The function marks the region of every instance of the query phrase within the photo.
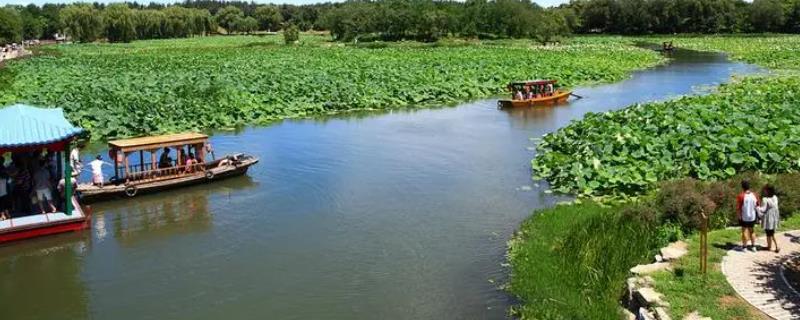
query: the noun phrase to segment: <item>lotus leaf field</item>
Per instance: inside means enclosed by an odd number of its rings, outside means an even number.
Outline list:
[[[589,196],[634,194],[646,191],[660,181],[689,176],[701,179],[723,179],[743,171],[759,171],[768,173],[797,171],[800,166],[800,78],[793,69],[800,68],[800,58],[796,53],[800,48],[800,36],[731,37],[717,36],[697,38],[690,37],[677,39],[675,44],[696,49],[728,51],[734,58],[773,68],[773,75],[748,77],[720,87],[717,93],[705,96],[684,97],[677,100],[636,105],[618,111],[601,114],[589,114],[585,118],[544,137],[538,147],[538,155],[532,162],[535,178],[548,180],[555,191],[581,194]]]
[[[456,44],[423,45],[415,44],[367,48],[333,44],[320,37],[304,36],[301,46],[280,45],[280,37],[239,36],[143,41],[126,44],[100,44],[60,45],[35,58],[11,62],[0,73],[0,105],[17,102],[64,107],[69,119],[90,131],[93,138],[122,137],[187,130],[226,129],[284,119],[354,110],[425,107],[444,105],[503,93],[505,84],[512,79],[555,78],[564,86],[621,80],[632,71],[661,63],[662,59],[651,52],[625,45],[611,39],[551,47],[537,47],[529,43],[510,41],[494,43],[468,42]]]

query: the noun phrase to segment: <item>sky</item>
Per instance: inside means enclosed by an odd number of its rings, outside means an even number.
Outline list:
[[[123,2],[125,1],[105,0],[86,0],[82,1],[72,0],[0,0],[0,5],[10,4],[19,5],[23,5],[32,4],[41,5],[45,3],[60,3],[83,2],[103,2],[107,3],[116,2]],[[323,2],[337,2],[340,0],[255,0],[256,3],[278,3],[297,4],[295,5]],[[568,2],[568,0],[535,0],[535,2],[542,6],[546,7]],[[138,0],[139,3],[147,3],[154,2],[168,4],[182,1],[168,0]]]

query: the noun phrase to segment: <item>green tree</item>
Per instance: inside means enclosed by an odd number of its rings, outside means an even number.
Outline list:
[[[277,30],[280,28],[280,24],[283,22],[283,18],[279,11],[277,7],[270,5],[265,6],[260,6],[256,8],[254,14],[254,18],[258,21],[259,29],[269,31]]]
[[[73,41],[86,42],[92,42],[99,38],[104,29],[103,21],[100,12],[91,5],[83,4],[75,4],[66,7],[59,12],[60,20],[66,34],[72,37]]]
[[[135,40],[137,35],[136,28],[136,17],[134,11],[125,4],[117,3],[119,4],[112,4],[104,9],[105,32],[109,42],[129,42]]]
[[[234,27],[237,32],[243,32],[248,34],[258,29],[258,22],[255,18],[251,17],[241,18],[236,20]]]
[[[235,26],[237,21],[244,18],[242,10],[237,7],[233,6],[227,6],[217,12],[216,16],[216,20],[220,26],[230,33],[235,30]]]
[[[166,17],[164,13],[158,10],[148,10],[136,10],[134,14],[135,27],[137,34],[137,38],[142,39],[148,39],[159,38],[163,36],[162,32],[163,24],[165,23]]]
[[[23,31],[23,24],[18,12],[10,7],[0,7],[0,45],[4,45],[10,43],[21,42]]]
[[[296,25],[291,24],[285,28],[283,32],[284,38],[286,44],[293,44],[299,41],[299,29]]]
[[[570,31],[565,18],[559,11],[551,10],[547,10],[538,14],[537,22],[534,24],[533,31],[533,37],[539,42],[544,45],[558,41],[563,37],[567,36],[570,32]]]
[[[785,22],[785,15],[783,5],[780,0],[754,0],[750,6],[749,15],[749,22],[755,32],[776,32],[781,30]]]
[[[31,11],[27,9],[21,12],[20,17],[22,22],[23,32],[23,39],[38,39],[42,38],[44,28],[46,24],[46,19],[37,15]]]

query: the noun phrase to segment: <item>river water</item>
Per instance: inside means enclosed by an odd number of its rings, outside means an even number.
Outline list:
[[[508,110],[496,110],[494,98],[441,109],[350,114],[321,119],[286,121],[270,126],[213,135],[212,141],[218,153],[245,151],[262,159],[245,177],[174,191],[93,205],[95,213],[92,230],[14,243],[0,247],[0,319],[497,319],[505,317],[511,300],[499,287],[509,271],[503,267],[505,243],[521,221],[535,209],[553,205],[560,198],[545,193],[546,186],[530,180],[530,160],[535,154],[530,138],[551,132],[590,111],[595,112],[621,108],[632,103],[664,99],[694,92],[729,80],[732,75],[756,72],[754,67],[729,61],[721,54],[677,52],[670,64],[638,72],[620,83],[575,89],[584,98],[562,106]]]

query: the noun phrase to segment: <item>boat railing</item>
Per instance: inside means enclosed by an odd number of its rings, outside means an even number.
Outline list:
[[[152,165],[137,166],[131,167],[127,171],[120,175],[119,179],[127,184],[134,183],[139,183],[170,179],[180,177],[193,175],[204,172],[207,166],[203,163],[198,163],[190,166],[184,165],[172,165],[168,167],[153,169],[146,169]]]

